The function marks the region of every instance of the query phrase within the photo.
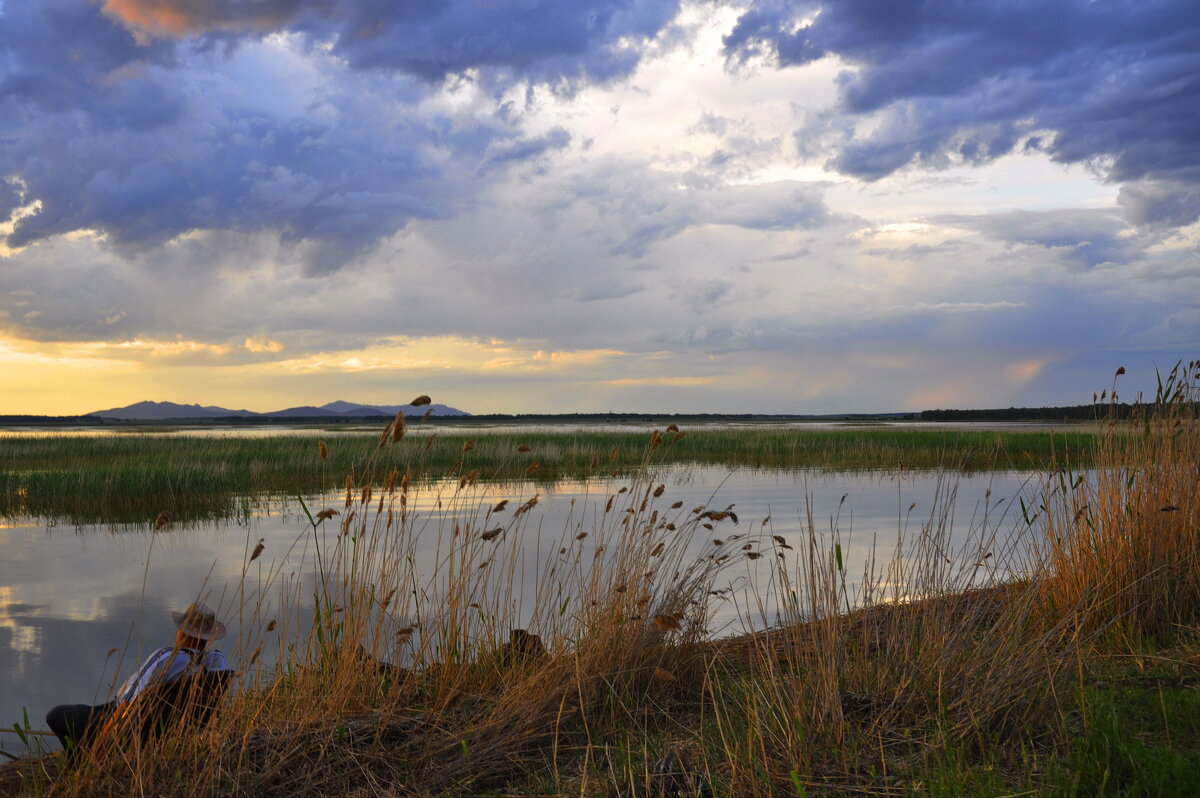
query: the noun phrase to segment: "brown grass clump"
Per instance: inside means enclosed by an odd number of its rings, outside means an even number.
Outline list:
[[[1082,607],[1074,622],[1090,632],[1105,631],[1110,641],[1128,645],[1146,638],[1166,638],[1200,621],[1200,441],[1196,387],[1200,382],[1200,360],[1177,365],[1159,384],[1153,405],[1136,405],[1132,420],[1106,422],[1092,473],[1077,473],[1064,466],[1048,480],[1043,501],[1034,513],[1044,529],[1041,551],[1053,576],[1043,586],[1053,607]]]
[[[1191,397],[1198,364],[1168,374],[1156,400],[1130,423],[1109,423],[1095,472],[1073,474],[1067,453],[1017,519],[995,518],[987,501],[965,544],[952,532],[953,476],[945,477],[929,518],[914,531],[904,521],[893,553],[850,574],[845,540],[836,520],[820,532],[810,505],[802,541],[774,534],[769,518],[748,525],[728,506],[684,508],[656,477],[651,458],[674,443],[655,431],[646,443],[637,477],[618,484],[600,482],[555,534],[537,528],[537,492],[497,501],[478,487],[470,439],[445,480],[419,480],[423,447],[401,440],[392,421],[381,438],[413,459],[377,480],[370,463],[346,478],[344,507],[314,513],[304,544],[315,558],[312,578],[293,582],[271,569],[238,611],[265,630],[239,642],[243,682],[210,725],[119,750],[103,748],[59,775],[52,763],[26,785],[59,795],[443,795],[504,794],[657,795],[674,785],[718,795],[918,793],[923,776],[949,756],[1005,765],[1062,741],[1070,721],[1073,677],[1097,641],[1167,635],[1200,621],[1200,434]],[[759,631],[713,640],[712,614],[724,603]],[[529,546],[542,553],[532,589],[523,572]],[[437,540],[434,569],[417,567],[428,539]],[[257,545],[246,562],[266,559]]]

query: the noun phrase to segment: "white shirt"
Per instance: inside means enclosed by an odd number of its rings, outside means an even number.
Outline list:
[[[197,653],[194,649],[183,649],[177,650],[172,647],[164,647],[152,653],[135,673],[130,676],[118,691],[116,699],[118,703],[126,703],[152,684],[172,682],[188,672],[198,672],[198,668],[193,664]],[[203,653],[203,669],[211,671],[222,671],[230,669],[223,653],[215,649],[206,649]]]

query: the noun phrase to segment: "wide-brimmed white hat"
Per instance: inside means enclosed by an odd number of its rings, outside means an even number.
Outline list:
[[[203,640],[215,640],[223,637],[226,631],[225,625],[216,619],[215,613],[203,603],[194,602],[182,613],[171,610],[170,614],[176,627],[192,637]]]

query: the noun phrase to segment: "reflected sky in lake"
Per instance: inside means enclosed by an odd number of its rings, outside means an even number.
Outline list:
[[[57,703],[99,702],[153,650],[174,640],[169,612],[200,598],[218,609],[230,632],[218,645],[241,670],[256,646],[265,643],[260,665],[273,661],[281,645],[303,638],[319,574],[316,543],[329,556],[342,515],[330,520],[326,535],[314,537],[299,503],[275,501],[250,518],[151,532],[143,526],[47,526],[34,519],[9,519],[0,525],[0,726],[11,728],[26,707],[34,728],[44,728],[44,712]],[[702,556],[717,535],[781,536],[798,550],[806,539],[809,508],[818,538],[830,543],[836,527],[846,559],[847,585],[855,590],[871,553],[881,562],[890,557],[898,537],[919,538],[922,528],[948,510],[946,552],[959,560],[985,562],[980,578],[1007,578],[1005,549],[1022,546],[1011,538],[1025,526],[1010,504],[1020,491],[1030,492],[1029,475],[1003,472],[947,477],[926,473],[735,472],[690,467],[666,470],[660,477],[668,489],[655,506],[665,509],[674,501],[722,509],[732,503],[741,523],[734,527],[728,521],[696,537],[688,556]],[[414,493],[408,507],[414,519],[410,554],[428,606],[437,606],[439,585],[431,575],[446,563],[446,552],[458,517],[478,512],[476,528],[490,505],[508,498],[508,514],[538,491],[540,501],[522,518],[523,526],[497,540],[494,558],[511,578],[497,580],[513,626],[537,620],[537,573],[545,574],[563,547],[592,557],[595,536],[576,541],[576,534],[594,527],[605,503],[626,481],[608,484],[565,482],[549,488],[543,485],[476,486],[468,502],[438,504],[457,484],[428,487]],[[735,558],[716,586],[763,589],[764,563]],[[725,634],[774,619],[737,612],[732,602],[717,603],[712,628]],[[310,508],[346,509],[341,495],[309,498]],[[0,737],[4,750],[21,750],[14,734]],[[396,602],[393,626],[408,620],[403,603]],[[279,618],[279,627],[270,636],[264,632],[265,618]],[[250,552],[261,539],[263,556],[249,563]],[[291,606],[292,616],[277,616],[280,606]]]

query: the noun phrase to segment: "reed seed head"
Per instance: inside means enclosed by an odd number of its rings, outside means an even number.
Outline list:
[[[653,620],[656,626],[665,631],[676,631],[681,629],[681,616],[674,614],[669,614],[661,613],[653,616]]]

